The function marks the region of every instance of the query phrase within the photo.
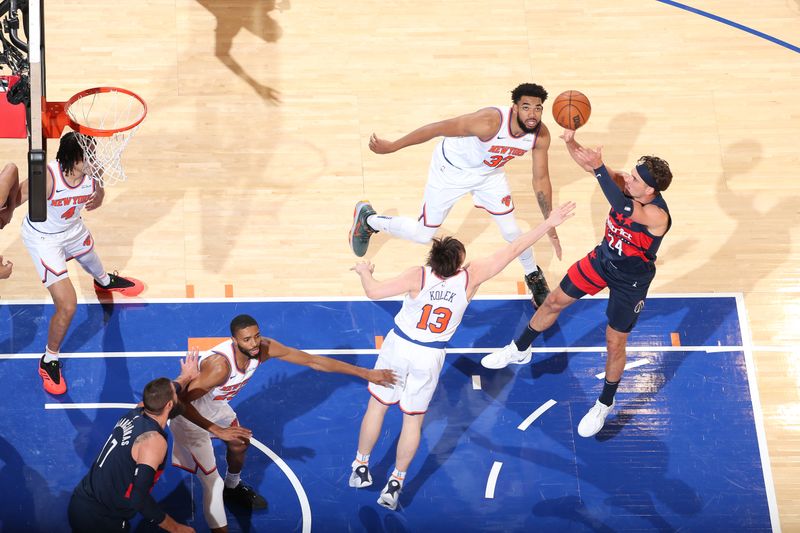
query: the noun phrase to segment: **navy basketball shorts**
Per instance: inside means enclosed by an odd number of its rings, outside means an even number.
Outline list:
[[[608,320],[608,325],[613,329],[622,333],[627,333],[631,331],[637,322],[645,301],[650,284],[655,274],[655,270],[633,274],[620,271],[608,261],[601,260],[596,252],[592,251],[571,266],[560,284],[561,289],[570,297],[579,299],[586,295],[593,295],[605,288],[609,287],[609,299],[606,313]]]

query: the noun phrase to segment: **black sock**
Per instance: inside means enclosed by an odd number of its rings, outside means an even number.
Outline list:
[[[532,344],[535,339],[541,332],[535,330],[528,324],[526,328],[519,336],[514,342],[516,346],[519,351],[524,351]]]
[[[614,382],[610,382],[606,379],[604,380],[604,384],[602,392],[599,398],[600,403],[609,406],[613,403],[614,397],[618,387],[620,381]]]

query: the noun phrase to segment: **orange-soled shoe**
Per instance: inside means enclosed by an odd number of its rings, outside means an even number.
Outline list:
[[[99,284],[95,279],[94,284],[95,292],[99,294],[106,294],[116,292],[128,297],[135,297],[142,293],[145,287],[142,281],[132,278],[119,276],[117,272],[109,273],[110,279],[108,284],[104,286]]]
[[[47,363],[44,362],[44,356],[41,357],[39,368],[39,374],[43,381],[43,387],[45,391],[51,394],[56,395],[64,394],[68,388],[61,372],[61,362],[57,359]]]

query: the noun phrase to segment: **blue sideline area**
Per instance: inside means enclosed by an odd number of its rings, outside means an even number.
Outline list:
[[[421,446],[410,469],[397,513],[381,508],[374,502],[392,467],[402,413],[391,408],[370,464],[376,484],[360,491],[346,486],[360,423],[369,396],[364,383],[353,377],[322,373],[275,360],[263,366],[232,403],[242,424],[286,462],[301,482],[310,505],[313,531],[619,531],[623,530],[770,531],[771,521],[748,379],[736,298],[735,297],[651,297],[629,344],[647,350],[629,353],[629,362],[647,359],[647,363],[628,371],[617,395],[617,409],[598,436],[586,440],[577,435],[577,423],[599,394],[605,356],[602,351],[566,352],[581,347],[603,347],[606,299],[578,301],[535,345],[554,348],[551,353],[535,353],[533,364],[494,372],[480,367],[480,356],[507,343],[524,326],[532,311],[525,299],[474,300],[448,354],[438,389],[425,421]],[[345,350],[335,357],[366,367],[374,364],[375,354],[347,355],[346,350],[374,349],[374,336],[387,334],[400,301],[184,301],[128,304],[81,304],[62,351],[66,353],[127,352],[127,357],[65,358],[68,394],[55,399],[42,391],[34,359],[13,356],[0,359],[3,422],[0,432],[0,529],[5,532],[67,532],[66,509],[71,491],[96,456],[121,412],[117,409],[45,409],[45,403],[131,403],[139,401],[144,384],[157,376],[178,374],[176,356],[139,353],[185,351],[188,337],[226,337],[230,319],[238,313],[251,314],[260,322],[263,334],[305,350]],[[229,510],[230,531],[302,531],[303,523],[298,495],[283,471],[260,451],[250,448],[243,478],[269,500],[269,510],[248,515]],[[51,305],[7,304],[0,307],[6,338],[0,339],[1,354],[39,354],[44,345]],[[206,532],[200,487],[190,474],[169,466],[152,492],[175,518]],[[557,402],[523,432],[516,426],[551,398]],[[493,463],[502,462],[492,499],[484,497]],[[683,349],[670,349],[672,332],[678,332]],[[218,446],[218,462],[224,475],[224,450]],[[730,351],[703,351],[713,346],[731,346]],[[473,389],[473,376],[480,376],[481,390]],[[138,523],[135,531],[158,530]]]

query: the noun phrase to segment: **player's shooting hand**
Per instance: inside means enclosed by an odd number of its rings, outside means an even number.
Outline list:
[[[383,139],[379,138],[374,132],[370,137],[369,143],[369,147],[371,151],[377,154],[389,154],[397,150],[393,147],[393,142]]]
[[[392,369],[373,369],[368,371],[367,376],[368,381],[391,389],[397,382],[398,377]]]
[[[226,442],[241,442],[248,443],[252,435],[252,431],[243,427],[233,426],[232,427],[222,428],[219,429],[213,434],[218,438]]]
[[[602,148],[591,149],[580,146],[575,149],[572,153],[573,157],[578,164],[588,171],[601,167],[603,165],[602,156]]]
[[[375,266],[371,262],[367,261],[360,261],[353,266],[350,270],[355,272],[360,275],[369,272],[371,275],[374,271]]]
[[[565,141],[565,143],[569,143],[574,141],[575,131],[576,130],[571,130],[565,129],[561,135],[559,137]]]
[[[4,257],[0,256],[0,279],[8,279],[12,273],[13,265],[11,261],[4,262],[3,258]]]

